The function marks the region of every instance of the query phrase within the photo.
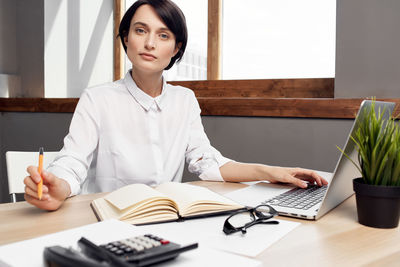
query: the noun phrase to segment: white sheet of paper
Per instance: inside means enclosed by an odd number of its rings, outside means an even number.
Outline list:
[[[77,241],[83,236],[96,244],[101,244],[129,237],[150,233],[147,229],[135,226],[116,220],[107,220],[102,222],[92,224],[28,240],[0,246],[0,266],[28,266],[37,267],[45,266],[43,259],[43,251],[45,247],[56,245],[67,247],[77,248]],[[220,251],[203,246],[199,244],[199,248],[192,251],[185,252],[173,261],[166,262],[159,266],[214,266],[216,262],[222,264],[226,263],[231,266],[262,266],[261,262],[256,260]],[[186,243],[179,242],[180,237],[172,235],[168,238],[173,242],[184,244],[197,242],[196,238],[186,238]],[[160,230],[160,237],[167,238]],[[160,223],[158,226],[163,227]]]
[[[141,230],[133,226],[117,220],[108,220],[101,222],[92,224],[55,233],[28,240],[1,246],[0,249],[0,260],[12,266],[44,266],[43,253],[45,247],[57,245],[68,247],[77,248],[77,241],[83,236],[96,244],[100,244],[124,238],[128,236],[139,235]]]
[[[242,266],[251,267],[259,267],[263,266],[262,262],[257,260],[245,257],[222,251],[210,248],[199,244],[199,248],[194,250],[183,253],[179,257],[172,261],[159,264],[157,264],[157,267],[171,266],[178,267],[186,267],[188,266],[193,267],[216,266],[225,266],[244,267]]]
[[[226,216],[213,217],[187,220],[183,222],[177,222],[142,226],[138,226],[142,231],[149,232],[172,239],[174,238],[179,243],[186,243],[191,239],[199,240],[199,245],[210,247],[251,257],[255,257],[267,248],[287,234],[301,223],[279,220],[279,225],[269,225],[261,224],[250,227],[245,235],[238,233],[230,235],[225,235],[222,230]]]

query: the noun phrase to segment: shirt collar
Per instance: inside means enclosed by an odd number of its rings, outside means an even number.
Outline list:
[[[124,82],[128,90],[137,102],[147,111],[150,109],[154,102],[161,111],[165,105],[165,101],[164,101],[167,89],[165,78],[163,77],[162,91],[160,95],[154,98],[150,96],[140,89],[136,84],[131,75],[131,70],[129,70],[126,74],[124,80]]]

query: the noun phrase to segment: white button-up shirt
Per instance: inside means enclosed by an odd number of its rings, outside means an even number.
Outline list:
[[[142,183],[150,185],[154,185],[169,181],[181,181],[185,159],[189,166],[189,171],[198,175],[201,179],[223,181],[219,168],[230,160],[222,156],[216,149],[212,147],[204,131],[200,115],[200,108],[193,92],[189,89],[179,86],[172,86],[164,82],[161,95],[154,98],[148,95],[139,89],[128,72],[124,79],[114,82],[86,89],[81,96],[73,116],[68,134],[64,140],[64,146],[53,163],[49,166],[48,171],[67,181],[71,188],[71,195],[82,193],[107,192],[132,183]]]

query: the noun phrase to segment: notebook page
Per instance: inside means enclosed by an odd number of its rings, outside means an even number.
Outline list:
[[[198,205],[198,211],[201,211],[202,207],[208,210],[214,206],[218,212],[220,210],[224,207],[241,208],[242,206],[236,203],[230,199],[216,193],[204,187],[198,186],[182,183],[173,182],[169,182],[160,185],[156,187],[157,190],[163,193],[173,199],[177,202],[179,209],[180,213],[184,215],[194,204]]]
[[[117,190],[112,192],[103,198],[108,201],[114,205],[121,210],[129,207],[133,205],[141,202],[144,200],[157,197],[166,198],[167,196],[160,192],[159,192],[148,186],[143,184],[130,184],[132,185],[125,186]]]

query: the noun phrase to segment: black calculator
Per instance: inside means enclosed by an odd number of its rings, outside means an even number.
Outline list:
[[[64,248],[59,246],[47,247],[44,252],[44,257],[48,266],[53,266],[51,262],[58,266],[115,266],[147,266],[175,258],[181,253],[198,247],[197,243],[184,246],[178,244],[154,235],[147,234],[145,235],[137,236],[103,244],[98,246],[83,237],[77,242],[82,251],[79,252],[70,248]]]

